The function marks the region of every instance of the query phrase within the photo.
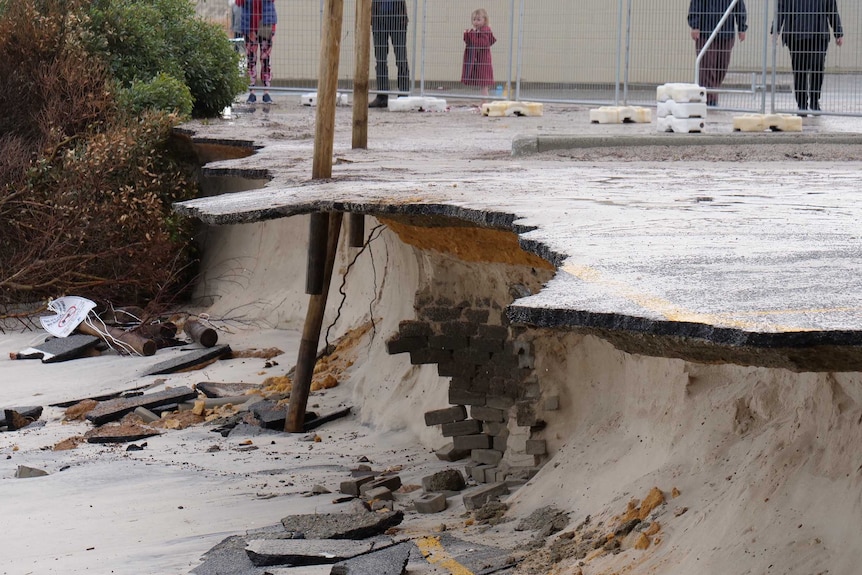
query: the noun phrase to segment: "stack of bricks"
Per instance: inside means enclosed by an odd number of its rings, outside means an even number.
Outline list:
[[[443,436],[452,440],[437,453],[439,458],[451,461],[470,458],[466,474],[478,482],[489,483],[511,478],[528,479],[547,456],[544,440],[534,438],[533,434],[544,427],[544,422],[536,415],[540,408],[541,390],[535,373],[532,346],[525,331],[507,327],[501,310],[486,300],[456,303],[442,298],[421,300],[417,305],[417,320],[401,321],[398,334],[386,342],[389,354],[409,353],[412,365],[436,364],[438,375],[451,378],[448,397],[451,407],[425,413],[426,425],[439,425]],[[499,323],[491,323],[492,314]]]
[[[693,132],[704,132],[707,113],[706,89],[696,84],[670,83],[657,86],[657,130],[663,132],[691,133]]]

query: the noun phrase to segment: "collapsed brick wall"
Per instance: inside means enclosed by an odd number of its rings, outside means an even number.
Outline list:
[[[545,425],[542,413],[558,409],[557,397],[543,397],[539,379],[535,371],[530,330],[508,325],[503,307],[489,298],[478,297],[458,302],[426,294],[417,295],[415,306],[418,319],[399,322],[399,332],[386,342],[389,354],[409,353],[412,365],[436,364],[438,375],[450,378],[448,396],[451,407],[425,413],[426,425],[440,425],[443,436],[452,441],[437,452],[439,458],[452,461],[470,458],[466,468],[467,475],[482,483],[529,479],[548,458],[545,440],[537,437]]]

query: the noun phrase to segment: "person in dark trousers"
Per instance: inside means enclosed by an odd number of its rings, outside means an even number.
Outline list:
[[[717,35],[707,49],[700,62],[698,82],[700,86],[707,88],[707,106],[716,106],[718,102],[718,94],[709,90],[721,87],[727,72],[737,31],[740,42],[744,41],[747,28],[747,12],[744,0],[739,0],[728,17],[719,29]],[[696,54],[700,54],[712,34],[717,28],[724,14],[731,5],[732,0],[691,0],[687,18],[691,33],[691,37],[695,42]]]
[[[390,88],[388,66],[388,55],[390,38],[395,56],[397,68],[397,87],[399,93],[406,94],[410,92],[410,82],[406,48],[408,19],[406,0],[372,0],[372,34],[376,64],[376,87],[379,92],[374,100],[368,104],[370,108],[384,108],[388,106],[388,92]]]
[[[235,0],[235,4],[241,7],[240,29],[244,37],[250,86],[247,103],[255,103],[257,99],[254,91],[257,81],[257,60],[259,51],[260,67],[260,78],[264,86],[263,102],[267,104],[273,102],[268,90],[271,85],[272,74],[271,67],[271,58],[273,46],[273,39],[277,22],[277,14],[274,0]]]
[[[843,44],[843,31],[836,0],[779,0],[774,31],[781,36],[783,44],[789,48],[793,73],[794,94],[800,115],[806,115],[808,110],[820,111],[820,98],[824,72],[826,52],[830,41],[830,27],[839,47]]]

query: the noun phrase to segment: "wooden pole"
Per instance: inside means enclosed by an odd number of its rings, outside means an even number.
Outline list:
[[[106,324],[100,322],[99,330],[86,323],[82,323],[76,328],[78,332],[89,335],[101,338],[113,348],[120,347],[112,340],[117,340],[132,349],[140,355],[145,356],[151,356],[155,354],[157,350],[157,345],[154,340],[145,338],[133,332],[127,332],[123,329],[105,325]],[[128,352],[128,350],[123,348],[122,351]]]
[[[333,270],[343,215],[339,211],[329,215],[326,264],[324,275],[324,288],[321,294],[310,296],[307,313],[300,344],[294,379],[292,385],[285,425],[285,432],[303,432],[305,413],[310,390],[326,303]]]
[[[331,177],[334,136],[335,112],[336,105],[340,42],[343,14],[343,0],[326,0],[323,25],[323,34],[320,55],[315,141],[312,179],[327,179]]]
[[[309,229],[309,243],[307,255],[306,284],[306,295],[320,295],[324,289],[324,275],[327,253],[327,243],[329,218],[328,214],[319,212],[310,214]]]
[[[356,0],[355,35],[355,61],[353,99],[353,116],[352,149],[367,149],[368,125],[368,95],[371,40],[371,0]]]

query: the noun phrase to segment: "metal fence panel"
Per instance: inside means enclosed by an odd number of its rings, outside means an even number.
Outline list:
[[[465,48],[464,31],[471,26],[471,12],[476,8],[485,7],[496,41],[491,48],[494,83],[486,97],[602,105],[607,104],[655,105],[655,86],[668,82],[694,82],[697,53],[687,18],[691,0],[565,0],[486,0],[476,5],[450,0],[406,0],[409,21],[406,44],[411,93],[465,99],[486,99],[479,88],[460,82]],[[825,5],[834,0],[745,0],[748,28],[744,42],[736,36],[724,82],[713,90],[723,110],[797,112],[791,56],[780,37],[770,33],[779,8],[793,12],[814,1]],[[273,89],[296,91],[316,91],[324,0],[276,0],[279,16],[273,54]],[[862,68],[862,45],[855,34],[862,24],[862,3],[836,0],[845,36],[840,48],[833,38],[827,47],[821,103],[822,113],[862,115],[860,92]],[[351,90],[355,57],[355,0],[344,2],[339,88]],[[231,0],[198,0],[199,11],[210,19],[226,21]],[[389,77],[396,83],[397,67],[391,48],[388,52]],[[372,53],[370,76],[372,92],[377,90]]]

